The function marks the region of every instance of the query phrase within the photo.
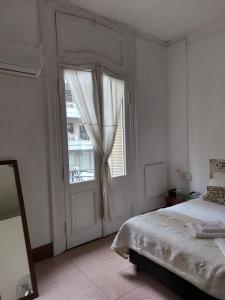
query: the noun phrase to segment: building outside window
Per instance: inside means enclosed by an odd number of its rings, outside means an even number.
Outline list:
[[[89,181],[95,179],[94,155],[94,151],[93,146],[85,129],[85,127],[81,120],[79,112],[77,108],[71,92],[67,83],[65,81],[65,96],[66,102],[67,124],[68,145],[69,157],[69,165],[70,183]],[[122,104],[120,118],[115,139],[114,145],[109,159],[109,163],[112,177],[117,177],[126,175],[126,165],[125,132],[125,122],[124,103]]]
[[[68,141],[69,161],[69,165],[70,183],[82,182],[92,180],[95,178],[94,169],[94,153],[93,146],[88,136],[84,126],[82,122],[74,100],[73,101],[71,90],[70,92],[68,84],[65,84],[66,114],[67,112],[67,129]]]
[[[67,132],[73,134],[74,132],[74,126],[73,122],[67,122]]]

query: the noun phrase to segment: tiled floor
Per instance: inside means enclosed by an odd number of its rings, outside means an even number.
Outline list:
[[[180,300],[182,299],[150,277],[140,272],[137,273],[133,265],[116,254],[110,248],[113,236],[98,240],[80,247],[76,248],[56,257],[36,263],[36,270],[40,297],[37,299],[44,300],[105,300],[110,299],[133,300]]]

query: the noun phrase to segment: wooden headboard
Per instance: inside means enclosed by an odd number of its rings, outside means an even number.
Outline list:
[[[216,172],[224,172],[225,174],[225,160],[219,159],[210,159],[210,179],[214,178],[213,177],[213,174]]]

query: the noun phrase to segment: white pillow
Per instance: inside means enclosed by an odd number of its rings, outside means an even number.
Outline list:
[[[213,174],[213,178],[220,179],[221,179],[225,180],[225,172],[216,172],[214,173]]]
[[[217,178],[213,178],[209,180],[209,186],[212,186],[225,187],[225,179]]]

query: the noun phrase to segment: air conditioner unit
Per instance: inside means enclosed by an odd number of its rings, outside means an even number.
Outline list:
[[[39,77],[42,71],[42,58],[41,47],[35,47],[28,45],[15,44],[6,42],[0,40],[0,72],[4,72],[9,73],[15,75],[25,76],[35,78]]]

